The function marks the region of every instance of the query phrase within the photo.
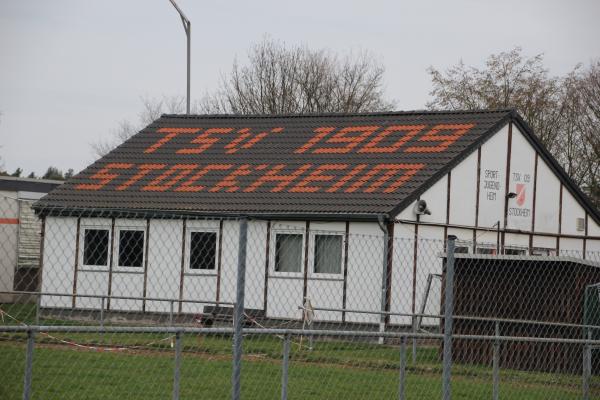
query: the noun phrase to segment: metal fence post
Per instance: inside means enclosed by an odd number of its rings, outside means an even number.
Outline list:
[[[385,332],[386,319],[387,317],[385,313],[386,312],[387,296],[388,274],[388,256],[389,238],[387,229],[385,229],[383,239],[383,245],[384,243],[383,252],[382,274],[381,291],[381,308],[380,321],[379,332]],[[384,344],[384,337],[379,337],[379,344]]]
[[[104,316],[105,300],[105,296],[102,296],[101,299],[100,317],[101,337],[102,343],[104,340]]]
[[[399,400],[405,400],[405,388],[406,366],[406,345],[407,339],[404,335],[401,339],[400,354],[400,360],[399,383]]]
[[[241,392],[241,384],[242,342],[243,338],[242,334],[244,314],[245,281],[246,263],[247,231],[248,222],[247,218],[240,219],[240,226],[238,248],[238,261],[236,291],[236,299],[234,309],[234,329],[233,358],[232,381],[232,400],[239,400]]]
[[[417,359],[417,341],[416,337],[412,337],[412,363],[415,364]],[[412,317],[412,327],[413,333],[417,333],[417,318],[414,314]]]
[[[289,359],[290,349],[290,335],[286,333],[284,340],[283,354],[282,371],[282,376],[281,399],[283,400],[287,400],[288,382]]]
[[[182,348],[182,339],[183,333],[177,330],[175,337],[176,337],[175,350],[174,372],[173,393],[173,400],[179,400],[180,378],[181,354]]]
[[[26,357],[26,361],[24,378],[23,397],[24,400],[29,400],[31,397],[32,370],[33,359],[34,345],[35,336],[32,330],[27,331],[28,339],[27,337]]]
[[[493,400],[499,400],[499,383],[500,379],[499,375],[500,361],[500,342],[499,338],[500,334],[500,325],[499,321],[495,321],[495,334],[496,338],[493,344]]]
[[[456,236],[449,234],[447,242],[447,251],[446,274],[445,284],[444,319],[443,355],[442,395],[443,400],[451,400],[451,375],[452,353],[453,306],[454,268],[454,253]]]
[[[590,388],[591,366],[591,346],[588,342],[584,345],[583,360],[583,400],[590,400]],[[592,339],[592,334],[591,329],[588,328],[587,333],[587,339],[590,340]]]
[[[173,326],[173,322],[174,306],[174,301],[172,300],[170,300],[170,304],[169,321],[169,325],[172,326]]]
[[[41,300],[41,295],[39,294],[37,294],[36,299],[36,315],[35,322],[36,320],[36,325],[40,326],[40,318]]]
[[[103,328],[104,328],[104,314],[105,302],[105,298],[103,295],[101,298],[100,318],[100,327]]]

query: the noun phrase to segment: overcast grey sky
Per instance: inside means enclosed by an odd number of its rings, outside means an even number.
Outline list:
[[[398,109],[423,109],[431,86],[426,67],[445,68],[462,59],[465,63],[481,65],[486,56],[521,45],[528,56],[544,52],[546,64],[553,74],[564,74],[579,62],[587,63],[600,57],[600,0],[511,0],[349,1],[308,0],[291,2],[268,0],[238,1],[205,1],[179,0],[179,4],[192,22],[192,99],[215,88],[221,74],[228,72],[235,57],[243,60],[248,48],[266,35],[290,44],[302,43],[314,48],[326,47],[340,52],[368,49],[379,58],[386,68],[386,90],[388,97],[396,100]],[[80,170],[94,159],[89,145],[100,137],[108,137],[121,119],[136,120],[141,107],[140,96],[185,95],[185,36],[180,20],[168,0],[0,0],[0,155],[6,169],[13,171],[17,166],[41,174],[49,165]]]

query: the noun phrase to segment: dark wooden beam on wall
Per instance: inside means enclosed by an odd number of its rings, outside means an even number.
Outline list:
[[[475,218],[475,222],[474,224],[475,228],[479,227],[479,218],[480,196],[480,189],[481,167],[481,151],[482,153],[481,147],[478,147],[477,152],[477,167],[476,190],[476,195]],[[476,250],[477,230],[475,229],[473,231],[473,241],[472,245],[473,249],[472,250],[474,254]]]
[[[387,229],[388,235],[387,246],[386,275],[387,273],[386,286],[386,294],[385,311],[388,312],[391,310],[391,296],[392,288],[393,266],[393,254],[394,234],[394,230],[395,226],[394,221],[387,222]],[[390,321],[390,315],[386,315],[385,320],[386,327]]]
[[[560,237],[562,233],[562,219],[563,197],[563,185],[561,182],[560,186],[559,201],[559,205],[558,234],[556,237],[556,249],[557,255],[560,255]]]
[[[78,275],[79,263],[80,241],[80,228],[81,218],[77,218],[76,236],[75,249],[74,268],[73,275],[73,284],[72,291],[73,295],[72,300],[72,307],[74,308],[76,307],[77,285]]]
[[[537,151],[535,155],[534,168],[533,190],[532,209],[532,216],[531,231],[529,235],[529,254],[532,255],[533,243],[533,232],[535,232],[536,209],[537,193],[537,184],[538,168],[539,156]]]
[[[264,277],[263,300],[263,308],[265,316],[267,316],[268,298],[269,269],[270,261],[270,253],[271,231],[271,223],[270,219],[267,223],[266,241],[265,250],[265,260]]]
[[[186,243],[186,234],[187,220],[184,219],[182,226],[182,238],[180,271],[179,299],[178,309],[180,314],[182,311],[182,304],[184,288],[185,263]]]
[[[502,249],[497,249],[497,254],[502,254],[505,243],[505,239],[508,217],[508,203],[509,199],[508,197],[510,181],[511,168],[512,146],[512,133],[513,123],[509,122],[508,136],[507,151],[507,155],[505,175],[505,185],[504,208],[504,224],[502,228],[501,239],[501,245]]]
[[[342,302],[342,309],[345,310],[347,301],[347,287],[348,265],[348,258],[349,236],[349,232],[350,222],[346,220],[345,227],[344,252],[343,269],[343,279]],[[342,313],[342,322],[345,322],[346,317],[346,313],[344,310]]]
[[[413,255],[413,259],[412,294],[412,312],[414,315],[416,308],[416,284],[417,274],[418,252],[418,239],[419,221],[419,217],[417,214],[417,220],[414,226],[414,234]]]
[[[146,221],[145,245],[144,254],[144,265],[143,288],[143,297],[142,312],[145,313],[146,309],[147,285],[148,263],[149,240],[150,240],[149,232],[150,224],[150,220],[149,217]]]
[[[585,235],[583,241],[583,258],[584,260],[588,257],[586,257],[587,250],[587,246],[588,226],[588,214],[586,211],[584,219],[584,233]]]
[[[443,237],[444,235],[444,248],[446,247],[446,243],[448,232],[448,226],[450,222],[450,216],[451,194],[450,196],[451,188],[451,171],[449,171],[447,175],[447,189],[446,210],[446,216]]]
[[[40,248],[40,254],[38,271],[37,282],[37,286],[35,290],[42,291],[43,270],[44,258],[45,237],[46,221],[46,217],[42,215],[41,220],[41,234],[40,241],[41,239]]]
[[[223,225],[224,221],[222,219],[219,221],[218,240],[218,245],[219,251],[217,257],[217,267],[216,290],[216,301],[218,306],[220,301],[221,285],[222,263],[222,254],[223,250],[222,247]]]
[[[307,295],[308,273],[308,266],[309,244],[309,237],[310,225],[310,221],[306,221],[305,232],[305,236],[304,246],[305,244],[304,253],[304,265],[303,294],[302,303],[303,305]]]
[[[114,216],[111,220],[111,229],[110,238],[111,238],[109,258],[109,267],[108,288],[107,293],[108,297],[106,305],[107,305],[106,309],[110,311],[111,301],[110,297],[112,293],[112,279],[113,269],[114,249],[114,245],[115,239],[114,235],[115,229],[115,219]]]

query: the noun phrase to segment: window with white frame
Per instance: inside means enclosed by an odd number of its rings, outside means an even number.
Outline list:
[[[275,272],[298,273],[302,272],[302,267],[303,239],[304,235],[297,233],[275,233],[275,261],[274,268]]]
[[[121,267],[135,267],[133,268],[143,267],[144,259],[144,251],[145,231],[138,229],[125,229],[121,228],[118,232],[118,266]]]
[[[217,254],[217,233],[210,231],[191,231],[189,238],[189,254],[188,265],[190,270],[216,270]]]
[[[552,248],[548,248],[534,247],[532,250],[532,255],[535,256],[555,256],[556,254],[556,249]]]
[[[319,234],[314,234],[314,254],[313,271],[317,274],[341,274],[342,270],[343,254],[343,235]]]
[[[108,266],[109,254],[109,242],[110,233],[109,229],[93,228],[84,228],[83,239],[83,266]]]
[[[497,253],[496,248],[491,246],[477,246],[476,250],[476,254],[487,255],[496,255]]]
[[[504,254],[507,255],[527,255],[528,251],[528,249],[524,247],[509,246],[504,248]]]

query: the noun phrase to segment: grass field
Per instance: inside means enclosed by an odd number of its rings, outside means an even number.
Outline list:
[[[37,336],[33,368],[33,398],[57,399],[162,399],[171,397],[173,378],[174,353],[167,335],[141,334],[79,334],[55,333],[58,338],[83,344],[107,346],[124,346],[134,350],[113,352],[89,350],[61,344],[54,339],[41,334]],[[398,347],[361,342],[318,341],[313,351],[298,347],[299,338],[295,338],[291,354],[288,391],[290,399],[382,399],[397,398],[399,356]],[[185,335],[181,372],[181,398],[227,399],[230,395],[231,363],[231,337]],[[282,346],[281,339],[271,336],[255,336],[245,338],[242,378],[242,392],[245,399],[280,399]],[[520,399],[581,399],[581,377],[573,375],[537,373],[507,370],[501,370],[501,398]],[[441,391],[441,367],[438,356],[438,347],[428,343],[418,347],[417,364],[407,363],[406,393],[408,399],[439,399]],[[14,399],[21,398],[25,357],[25,337],[21,334],[1,334],[0,339],[0,399]],[[491,368],[487,366],[454,364],[452,372],[453,399],[474,399],[491,398],[492,384]],[[593,386],[596,398],[600,398],[600,379],[594,376]],[[46,323],[57,323],[61,321],[42,321]]]

